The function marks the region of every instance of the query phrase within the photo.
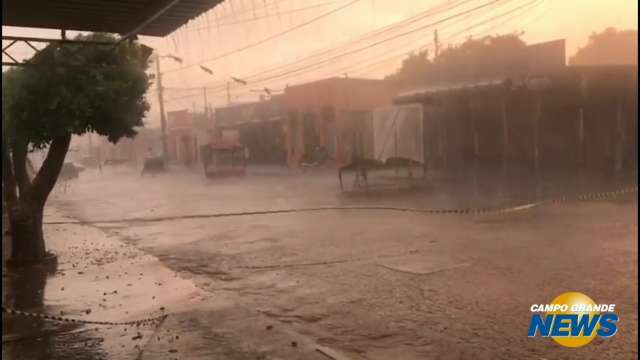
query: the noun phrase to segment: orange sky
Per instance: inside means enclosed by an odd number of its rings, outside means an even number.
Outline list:
[[[195,65],[186,70],[174,71],[179,65],[168,58],[162,61],[163,71],[167,70],[164,86],[172,88],[211,86],[207,98],[215,106],[222,106],[226,101],[225,82],[232,76],[241,78],[271,66],[285,65],[315,51],[333,47],[357,36],[424,11],[438,5],[456,3],[451,0],[360,0],[329,16],[258,46],[212,61],[206,61],[299,25],[333,9],[345,6],[355,0],[231,0],[188,24],[166,38],[142,38],[143,42],[158,49],[163,54],[171,53],[184,59],[183,65]],[[567,42],[567,56],[572,55],[578,47],[585,44],[591,32],[614,26],[620,29],[637,28],[637,0],[501,0],[493,6],[457,20],[446,22],[385,43],[364,51],[315,66],[311,66],[294,76],[251,84],[241,88],[232,86],[232,101],[247,101],[258,97],[257,90],[267,86],[278,91],[286,85],[347,73],[354,77],[381,77],[397,68],[404,54],[413,49],[424,47],[432,50],[433,29],[438,28],[442,44],[458,43],[470,35],[498,34],[524,30],[523,39],[529,43],[565,38]],[[186,108],[202,109],[202,89],[167,89],[167,110]],[[38,29],[20,29],[3,27],[3,33],[12,35],[21,34],[32,36],[57,36],[57,32]],[[413,28],[448,16],[491,0],[477,0],[415,24]],[[155,95],[150,97],[152,109],[148,119],[155,124]],[[196,66],[202,62],[214,71],[213,76],[206,74]],[[28,56],[29,50],[17,48],[12,54],[21,57]],[[489,22],[491,18],[515,9],[508,15]],[[296,69],[296,66],[286,66],[286,70]],[[363,44],[347,47],[352,50]],[[474,26],[486,19],[486,24]]]

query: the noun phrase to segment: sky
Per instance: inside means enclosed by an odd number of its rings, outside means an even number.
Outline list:
[[[140,37],[140,41],[157,50],[159,54],[179,56],[182,60],[181,64],[169,58],[161,58],[166,111],[185,109],[203,111],[205,86],[208,106],[217,107],[227,105],[227,81],[231,102],[256,101],[266,86],[273,94],[282,91],[286,86],[333,76],[380,78],[394,71],[408,52],[427,49],[434,54],[434,30],[438,30],[440,48],[461,43],[467,38],[516,32],[523,32],[522,37],[528,44],[565,38],[567,58],[587,43],[589,35],[611,26],[621,29],[637,29],[638,2],[633,0],[228,0],[183,26],[165,38]],[[60,32],[53,30],[3,27],[3,34],[42,37],[57,37]],[[147,96],[152,108],[144,122],[152,126],[158,125],[157,87],[153,86]],[[19,59],[28,58],[32,51],[25,47],[11,48],[11,54]],[[247,81],[246,87],[230,81],[232,76]],[[399,26],[398,22],[420,15],[415,21]],[[214,72],[209,75],[198,66],[203,65]],[[377,30],[375,34],[355,41]]]

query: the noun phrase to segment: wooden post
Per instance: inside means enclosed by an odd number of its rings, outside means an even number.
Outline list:
[[[582,167],[586,167],[586,157],[584,143],[584,110],[581,106],[579,110],[578,127],[578,162]]]
[[[442,146],[443,164],[443,168],[444,172],[448,175],[448,157],[447,150],[448,140],[447,136],[448,134],[446,125],[448,123],[441,118],[440,121],[442,128]]]
[[[580,169],[578,173],[579,177],[579,186],[581,192],[585,190],[586,172],[589,168],[585,146],[584,137],[585,139],[584,128],[584,108],[580,106],[579,110],[578,125],[578,168]]]
[[[427,106],[423,105],[422,133],[423,141],[423,158],[422,171],[423,179],[426,179],[427,175],[426,174],[428,166],[433,167],[433,141],[432,143],[433,135],[430,133],[434,130],[433,127],[433,111],[430,105],[427,112]]]
[[[473,133],[474,153],[474,168],[478,169],[479,155],[479,137],[477,123],[476,117],[474,117],[472,112],[472,120]],[[472,108],[473,113],[474,109],[475,108]]]
[[[471,122],[473,138],[474,152],[473,178],[474,184],[474,194],[477,199],[479,191],[478,186],[478,173],[479,151],[479,140],[478,133],[477,122],[475,114],[475,106],[471,105],[470,110],[471,114]]]
[[[540,199],[541,191],[540,170],[539,151],[539,147],[540,137],[539,132],[541,113],[541,105],[539,100],[536,107],[536,112],[533,125],[534,129],[533,133],[534,139],[533,149],[534,163],[534,167],[536,182],[536,195],[537,199]]]
[[[617,178],[621,175],[623,168],[623,163],[622,158],[623,150],[624,136],[622,106],[622,102],[619,98],[617,106],[617,129],[616,144],[615,167],[615,173]]]
[[[507,98],[502,100],[501,109],[502,124],[503,142],[502,165],[502,183],[500,192],[505,199],[509,197],[509,188],[510,190],[508,174],[509,150],[509,133],[507,111]]]
[[[399,174],[398,159],[398,131],[397,122],[395,121],[393,122],[394,140],[394,151],[395,163],[396,161],[395,167],[396,185],[399,186],[398,179]]]
[[[509,142],[508,123],[507,112],[506,107],[506,103],[502,103],[502,114],[503,136],[503,175],[506,176],[508,167]]]
[[[431,120],[429,120],[433,118],[431,116],[428,121],[426,117],[431,115],[431,113],[425,113],[424,106],[423,107],[423,117],[422,121],[423,129],[422,127],[423,135],[423,158],[422,171],[423,179],[427,178],[426,177],[427,164],[431,165],[432,152],[431,143],[430,139],[433,137],[426,136],[430,128],[431,127],[427,126],[432,124]]]
[[[160,70],[160,56],[156,53],[155,59],[156,65],[156,76],[157,86],[159,105],[160,117],[161,121],[162,141],[162,156],[165,164],[168,162],[169,158],[167,142],[167,128],[166,119],[164,111],[164,96],[163,98],[164,91],[162,83],[162,74]]]

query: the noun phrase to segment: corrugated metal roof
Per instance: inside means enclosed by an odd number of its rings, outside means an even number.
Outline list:
[[[61,29],[81,31],[116,33],[123,34],[132,31],[155,15],[160,14],[136,33],[141,35],[156,36],[165,36],[174,31],[179,27],[222,2],[222,0],[78,0],[2,0],[2,26]],[[166,12],[161,11],[167,6]]]
[[[407,91],[402,91],[397,94],[397,98],[411,97],[446,92],[474,89],[487,87],[504,84],[504,80],[487,80],[489,81],[477,82],[473,82],[457,84],[451,84],[431,86],[423,87],[414,89]]]
[[[316,86],[319,84],[326,84],[330,83],[337,84],[385,84],[389,81],[381,79],[359,78],[332,77],[291,85],[288,86],[289,89],[302,88],[300,87]]]

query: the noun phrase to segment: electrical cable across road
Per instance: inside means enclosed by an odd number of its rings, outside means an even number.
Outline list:
[[[121,322],[101,321],[79,319],[31,312],[23,311],[5,307],[3,305],[2,310],[3,314],[8,314],[26,317],[38,318],[48,320],[59,322],[76,323],[83,324],[100,325],[123,326],[132,326],[155,325],[165,320],[168,316],[168,314],[164,314],[159,316],[142,319],[138,320]]]
[[[357,210],[368,211],[389,211],[441,215],[484,215],[508,213],[525,210],[547,204],[556,204],[577,201],[603,200],[629,193],[637,193],[638,186],[631,186],[612,191],[598,192],[575,196],[565,196],[544,200],[503,207],[497,207],[445,209],[417,208],[372,205],[350,206],[331,206],[266,210],[219,213],[165,216],[157,217],[137,217],[122,219],[100,220],[49,221],[43,223],[49,225],[62,225],[73,224],[77,225],[98,224],[159,222],[165,221],[231,217],[311,212],[332,211],[353,211]]]
[[[177,216],[172,216],[152,218],[139,218],[103,221],[49,222],[45,224],[74,224],[132,222],[147,222],[183,219],[207,218],[241,216],[275,214],[319,211],[342,210],[378,210],[436,214],[495,214],[519,211],[546,204],[555,204],[578,201],[603,200],[630,193],[637,193],[637,186],[631,186],[612,191],[598,192],[575,196],[564,196],[552,199],[512,206],[499,208],[455,209],[433,209],[407,208],[383,206],[359,206],[325,207],[258,211]],[[51,321],[97,325],[128,326],[159,325],[167,318],[168,314],[138,320],[119,322],[87,320],[17,310],[2,306],[3,314],[8,314],[25,317],[38,318]]]

